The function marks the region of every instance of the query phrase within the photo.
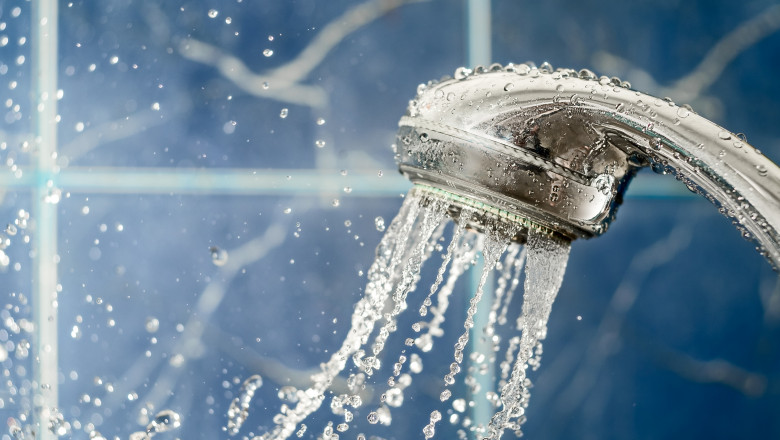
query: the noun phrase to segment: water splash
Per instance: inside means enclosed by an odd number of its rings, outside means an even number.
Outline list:
[[[263,381],[261,375],[253,375],[246,379],[243,383],[236,398],[232,401],[227,414],[228,415],[227,430],[230,435],[236,435],[247,418],[249,414],[249,410],[250,404],[256,390],[262,386]]]

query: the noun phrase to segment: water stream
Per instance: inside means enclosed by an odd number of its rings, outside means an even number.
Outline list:
[[[350,328],[342,344],[312,377],[312,385],[305,389],[287,390],[285,394],[293,397],[280,406],[269,431],[256,436],[255,440],[282,440],[292,436],[303,437],[307,432],[306,419],[328,400],[332,416],[317,438],[334,440],[352,430],[350,437],[365,439],[364,429],[379,439],[373,432],[392,423],[395,409],[401,407],[416,375],[423,370],[421,355],[431,351],[436,340],[444,336],[443,326],[453,290],[459,278],[480,259],[482,268],[476,290],[468,303],[462,331],[455,344],[448,371],[441,379],[440,408],[430,408],[428,425],[419,427],[427,440],[436,436],[437,424],[448,422],[456,427],[458,438],[480,438],[499,439],[507,428],[519,435],[529,401],[530,380],[526,370],[539,368],[547,321],[564,273],[569,251],[569,243],[530,229],[525,247],[512,242],[520,227],[513,223],[488,217],[468,207],[459,211],[453,226],[449,226],[449,203],[423,191],[412,189],[377,247],[376,257],[369,271],[365,293],[355,306]],[[399,328],[401,314],[411,307],[421,318],[399,332],[405,348],[396,354],[386,352],[385,347]],[[246,395],[229,415],[228,432],[236,435],[250,407],[251,395]],[[435,255],[442,257],[435,280],[416,293],[423,265]],[[465,413],[466,408],[491,407],[492,419],[475,421]],[[521,313],[512,318],[513,301],[523,273],[525,282]],[[335,378],[346,374],[349,392],[335,395],[329,389]],[[474,337],[487,341],[488,352],[475,351]],[[486,326],[475,329],[475,315],[487,314]],[[478,216],[484,230],[478,233],[467,227]],[[379,399],[366,397],[367,384],[372,384],[379,393]],[[499,380],[487,388],[479,385],[482,375]],[[513,336],[502,340],[507,327],[513,327]],[[392,362],[392,368],[382,368],[384,362]],[[494,287],[490,274],[498,274]],[[449,243],[444,245],[449,228]],[[464,389],[469,391],[464,395],[457,395]],[[442,413],[450,414],[444,422]]]

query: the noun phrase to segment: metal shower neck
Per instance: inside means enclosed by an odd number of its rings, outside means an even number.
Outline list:
[[[716,205],[777,269],[780,265],[780,168],[744,140],[695,113],[689,106],[678,106],[669,99],[656,98],[630,89],[631,85],[616,78],[599,77],[587,70],[554,69],[547,62],[538,67],[528,64],[457,69],[454,77],[421,85],[399,124],[395,153],[401,172],[419,187],[451,200],[454,214],[463,205],[482,208],[486,215],[495,215],[569,239],[588,238],[604,233],[613,219],[628,184],[639,168],[649,166],[659,173],[671,174]]]

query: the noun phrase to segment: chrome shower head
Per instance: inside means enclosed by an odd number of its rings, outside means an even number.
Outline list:
[[[498,216],[517,223],[568,239],[593,237],[604,233],[613,219],[628,183],[640,167],[650,166],[659,173],[670,173],[717,205],[724,214],[732,218],[745,237],[755,240],[759,250],[777,268],[780,260],[780,169],[744,140],[696,114],[691,108],[631,90],[629,84],[616,78],[598,77],[588,70],[554,69],[547,62],[538,67],[528,64],[457,69],[455,77],[420,85],[400,123],[395,148],[400,171],[423,191],[431,191],[450,201],[454,216],[463,205],[480,208],[486,215]],[[479,218],[471,223],[479,230]],[[516,239],[525,240],[522,232]]]

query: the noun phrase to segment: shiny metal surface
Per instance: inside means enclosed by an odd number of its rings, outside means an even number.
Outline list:
[[[696,114],[691,108],[638,92],[617,78],[599,77],[587,70],[554,69],[546,63],[538,68],[532,64],[479,67],[474,71],[459,68],[455,78],[420,86],[399,126],[395,153],[401,172],[413,182],[428,185],[461,197],[466,197],[520,217],[541,228],[547,228],[570,239],[594,237],[605,232],[614,217],[626,187],[639,168],[649,166],[656,172],[673,175],[717,206],[776,268],[780,262],[780,169],[745,140]]]

